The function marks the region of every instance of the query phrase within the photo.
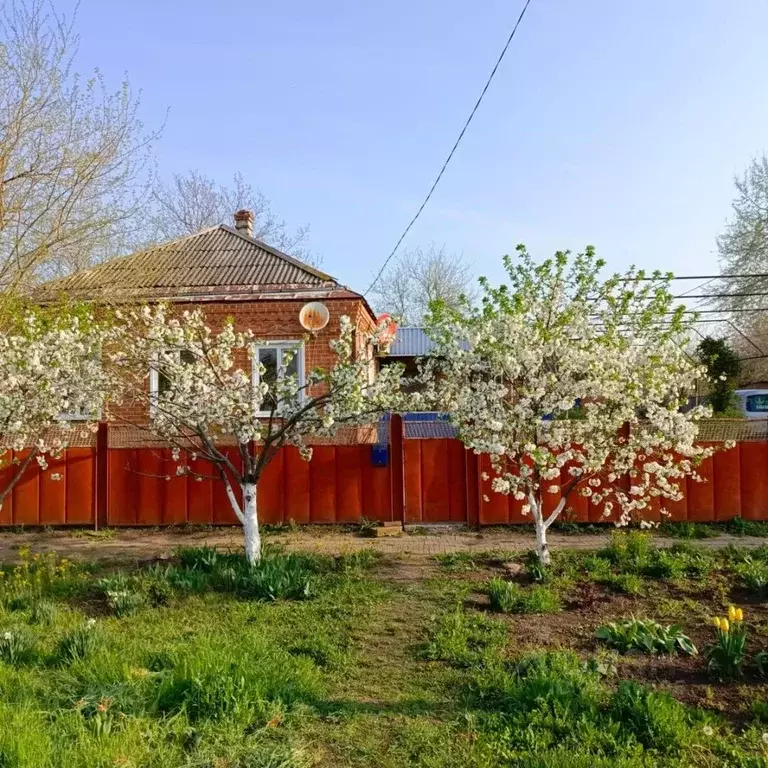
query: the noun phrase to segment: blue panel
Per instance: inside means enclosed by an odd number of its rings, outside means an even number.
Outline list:
[[[373,466],[378,466],[382,467],[388,465],[389,451],[389,446],[378,444],[371,447],[371,461]]]

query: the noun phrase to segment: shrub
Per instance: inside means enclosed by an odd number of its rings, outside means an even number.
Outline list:
[[[135,581],[121,574],[100,580],[99,586],[106,599],[110,610],[119,618],[129,615],[145,604],[145,597],[137,588]]]
[[[685,708],[669,695],[655,692],[630,681],[623,681],[619,686],[610,703],[609,711],[614,720],[620,723],[622,728],[630,733],[646,748],[667,752],[677,752],[687,739],[688,723]]]
[[[35,656],[35,639],[31,632],[25,628],[17,627],[0,632],[0,659],[6,663],[13,665],[17,665],[30,662]]]
[[[422,655],[429,660],[444,661],[460,667],[469,667],[475,664],[484,664],[495,658],[503,647],[506,640],[506,628],[502,622],[475,614],[469,615],[459,607],[454,611],[443,615],[438,619],[433,619],[429,631],[429,638]]]
[[[92,655],[102,643],[102,636],[95,619],[89,619],[81,626],[65,634],[60,640],[57,647],[55,657],[61,663],[69,663],[85,659]]]
[[[768,564],[761,561],[757,561],[746,555],[744,562],[736,565],[734,569],[741,579],[747,589],[753,594],[763,600],[768,594]]]
[[[624,653],[631,651],[637,651],[648,654],[672,654],[678,652],[688,655],[697,655],[697,649],[688,636],[684,634],[678,625],[664,626],[650,619],[633,619],[612,623],[602,626],[596,631],[595,636],[609,647]]]
[[[559,612],[562,607],[561,599],[551,588],[541,585],[524,588],[517,584],[497,577],[490,580],[488,589],[491,607],[495,611],[506,613],[538,614]]]
[[[743,663],[746,655],[745,651],[747,631],[746,626],[743,622],[743,614],[741,609],[730,606],[728,619],[716,617],[713,621],[716,628],[716,642],[707,648],[707,665],[709,672],[722,680],[730,680],[741,676]]]

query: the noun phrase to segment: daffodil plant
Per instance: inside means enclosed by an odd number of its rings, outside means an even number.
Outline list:
[[[733,679],[741,676],[741,669],[746,656],[746,646],[747,628],[744,622],[743,609],[730,605],[727,617],[713,617],[713,624],[716,629],[716,642],[707,648],[707,657],[708,671],[721,679]]]
[[[426,325],[436,347],[422,369],[425,405],[448,412],[463,442],[476,453],[489,455],[494,473],[490,480],[493,491],[513,496],[535,523],[538,556],[544,565],[550,561],[546,532],[576,493],[621,525],[644,518],[655,503],[665,515],[665,500],[680,500],[686,475],[699,479],[695,468],[713,449],[696,445],[697,421],[710,412],[701,406],[683,412],[680,408],[706,372],[686,351],[689,338],[683,307],[677,305],[670,289],[671,276],[634,270],[602,280],[600,274],[604,265],[591,248],[573,258],[563,252],[537,265],[521,245],[516,256],[503,259],[510,283],[495,288],[487,279],[480,279],[483,295],[479,306],[465,301],[457,308],[434,304]],[[546,496],[555,498],[549,512],[545,512]]]
[[[110,359],[121,380],[123,397],[149,415],[149,422],[138,423],[172,447],[177,475],[195,474],[196,459],[209,461],[225,488],[231,507],[244,528],[246,556],[252,564],[260,560],[261,546],[257,506],[257,486],[266,467],[284,445],[296,446],[304,459],[311,460],[313,439],[333,439],[340,429],[375,423],[381,412],[399,407],[401,366],[385,367],[375,378],[371,377],[371,360],[364,351],[378,345],[387,330],[382,326],[369,335],[361,334],[347,316],[341,316],[339,336],[330,343],[336,362],[328,369],[313,368],[300,380],[297,366],[291,370],[289,355],[283,355],[279,375],[270,380],[254,353],[259,343],[250,330],[238,330],[231,320],[212,330],[201,310],[175,312],[164,304],[118,313]],[[163,386],[154,389],[147,384],[152,374],[163,380]],[[234,460],[227,446],[236,448],[239,460]]]

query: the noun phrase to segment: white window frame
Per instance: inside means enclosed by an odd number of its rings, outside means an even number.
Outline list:
[[[86,413],[82,411],[79,412],[67,411],[59,413],[58,417],[58,421],[68,422],[93,421],[101,421],[102,415],[102,409],[98,408],[95,412]],[[98,357],[101,361],[101,348],[98,351]]]
[[[157,354],[155,354],[153,362],[150,366],[149,384],[150,406],[150,417],[154,417],[156,412],[157,404],[159,393],[159,388],[160,372],[156,366]],[[180,348],[173,350],[168,350],[166,354],[174,353],[180,361],[181,352],[185,349]]]
[[[297,373],[299,389],[299,401],[302,402],[305,398],[305,359],[305,348],[302,340],[292,339],[261,341],[253,344],[252,351],[252,379],[254,390],[260,382],[259,359],[259,349],[277,349],[277,365],[278,377],[282,376],[280,372],[284,367],[282,360],[282,354],[284,349],[296,350],[294,358],[297,362]],[[260,417],[269,417],[272,412],[268,410],[261,410],[255,414]],[[275,413],[279,415],[279,404]]]
[[[93,412],[88,413],[82,412],[63,412],[58,415],[58,421],[71,422],[89,421],[87,422],[101,421],[101,410],[100,408]]]

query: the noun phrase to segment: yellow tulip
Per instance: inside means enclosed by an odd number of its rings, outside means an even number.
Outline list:
[[[728,617],[731,622],[733,622],[736,618],[736,610],[735,606],[731,605],[728,610]]]
[[[724,618],[723,618],[720,623],[720,627],[722,631],[726,633],[729,632],[730,627],[728,619]]]
[[[741,608],[737,608],[739,609],[736,609],[736,621],[740,622],[743,621],[743,612]]]
[[[720,618],[716,616],[713,619],[713,625],[717,628],[719,629],[720,627]]]

